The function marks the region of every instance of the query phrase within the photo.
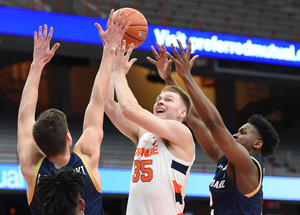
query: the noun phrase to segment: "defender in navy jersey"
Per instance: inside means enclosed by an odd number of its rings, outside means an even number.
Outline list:
[[[61,168],[68,167],[72,167],[76,171],[83,173],[85,175],[84,179],[85,185],[84,193],[81,198],[85,200],[85,209],[84,214],[104,214],[102,206],[102,193],[101,189],[94,176],[90,169],[81,156],[74,150],[71,154],[70,159],[67,165]],[[38,208],[39,202],[36,200],[35,195],[37,184],[41,175],[48,175],[51,169],[57,170],[54,164],[45,156],[43,156],[38,163],[34,177],[35,184],[31,188],[30,195],[28,201],[29,206],[31,210],[33,215],[42,215],[41,211]]]
[[[263,198],[261,185],[263,176],[263,165],[261,157],[271,154],[278,145],[279,141],[279,137],[277,133],[270,123],[260,115],[252,115],[246,124],[241,127],[236,134],[231,135],[225,126],[221,117],[216,108],[201,90],[193,78],[190,72],[191,68],[198,56],[194,56],[190,61],[190,55],[192,51],[191,41],[188,41],[188,48],[185,54],[181,41],[177,40],[181,53],[179,54],[174,45],[172,47],[175,57],[166,52],[165,46],[159,47],[159,54],[153,49],[152,49],[157,61],[149,60],[158,66],[160,76],[165,80],[167,84],[176,84],[170,70],[170,63],[167,56],[175,63],[177,73],[183,81],[192,99],[194,107],[186,121],[188,125],[192,130],[198,142],[207,156],[217,164],[217,168],[216,175],[210,186],[211,194],[211,199],[210,203],[211,209],[211,215],[222,215],[226,214],[235,215],[260,215],[262,212],[262,206]]]
[[[127,14],[121,22],[123,11],[114,23],[112,17],[114,10],[111,10],[106,32],[104,31],[98,23],[95,24],[103,43],[103,53],[100,67],[95,79],[90,100],[85,112],[83,127],[83,133],[74,147],[74,153],[69,152],[72,145],[72,138],[68,128],[66,117],[62,112],[54,108],[46,110],[35,120],[35,114],[38,97],[38,89],[42,71],[45,66],[51,59],[58,48],[60,44],[56,43],[50,50],[50,43],[53,31],[52,26],[47,36],[47,25],[44,25],[44,31],[41,25],[39,31],[34,33],[34,48],[33,59],[27,80],[23,90],[19,109],[18,122],[18,153],[20,161],[20,167],[23,175],[27,183],[27,199],[33,214],[41,214],[38,209],[34,197],[35,188],[40,174],[48,174],[51,169],[59,169],[65,167],[71,167],[86,174],[86,191],[83,198],[86,202],[85,207],[86,214],[91,215],[103,215],[100,175],[98,169],[98,165],[100,154],[100,148],[103,137],[103,132],[102,127],[103,123],[104,109],[108,86],[110,81],[112,66],[116,51],[121,42],[123,36],[130,24],[129,21],[123,29],[127,18]]]
[[[251,156],[252,160],[256,165],[259,171],[259,182],[256,188],[252,193],[242,194],[231,181],[227,173],[228,159],[224,156],[219,159],[215,176],[211,183],[209,187],[211,198],[211,210],[215,214],[229,215],[236,214],[250,214],[254,215],[262,213],[262,203],[263,199],[262,182],[264,174],[264,165],[260,156]]]

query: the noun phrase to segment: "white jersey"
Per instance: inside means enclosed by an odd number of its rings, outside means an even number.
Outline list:
[[[173,156],[166,147],[161,138],[149,132],[143,135],[140,139],[135,153],[133,166],[132,169],[132,175],[126,215],[183,215],[184,205],[185,190],[189,173],[195,158],[195,154],[192,162],[186,162]]]

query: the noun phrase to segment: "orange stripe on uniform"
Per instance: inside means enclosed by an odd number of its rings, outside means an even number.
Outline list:
[[[171,182],[173,182],[174,190],[175,188],[175,193],[179,193],[181,195],[182,194],[181,189],[183,187],[174,180]]]

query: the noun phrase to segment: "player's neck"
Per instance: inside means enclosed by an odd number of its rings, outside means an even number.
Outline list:
[[[70,153],[68,150],[66,153],[57,155],[58,156],[52,157],[48,157],[49,160],[54,164],[57,169],[59,169],[65,166],[69,163],[70,157]]]

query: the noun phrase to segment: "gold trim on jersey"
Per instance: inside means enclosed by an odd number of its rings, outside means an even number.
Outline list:
[[[74,151],[72,152],[79,156],[82,161],[83,162],[86,169],[95,187],[98,192],[102,193],[102,191],[92,172],[89,167],[85,161],[78,152]]]
[[[33,177],[32,184],[29,197],[28,200],[28,204],[30,205],[33,198],[36,184],[36,180],[38,172],[43,161],[46,156],[43,156],[39,161],[35,169],[35,171]]]
[[[259,179],[259,183],[256,189],[250,193],[246,194],[244,195],[249,198],[250,197],[254,196],[259,190],[261,188],[262,180],[262,171],[260,163],[252,156],[250,156],[252,159],[257,165],[259,169],[259,173],[260,175]]]

